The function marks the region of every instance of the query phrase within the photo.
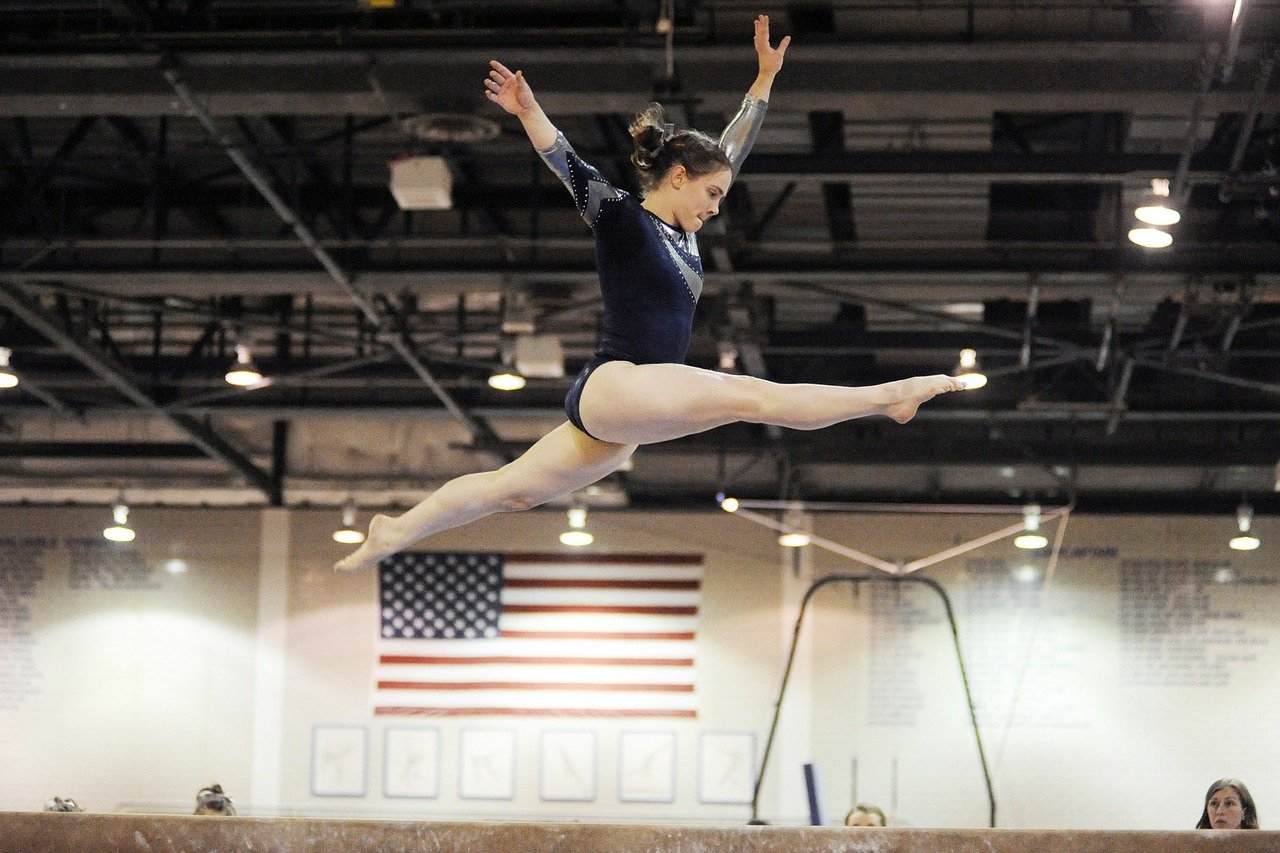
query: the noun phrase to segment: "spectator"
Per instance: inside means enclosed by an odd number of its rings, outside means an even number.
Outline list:
[[[1206,795],[1204,809],[1196,829],[1259,829],[1258,817],[1255,803],[1246,786],[1239,779],[1225,778],[1216,781],[1210,786]]]
[[[44,804],[43,810],[47,812],[82,812],[85,810],[79,806],[74,799],[69,798],[65,799],[55,796]]]
[[[858,804],[845,816],[844,825],[852,827],[883,827],[887,825],[886,817],[882,809],[875,805],[863,804]]]
[[[234,816],[236,812],[231,798],[226,795],[220,785],[214,784],[199,791],[196,798],[196,804],[195,815],[211,815]]]

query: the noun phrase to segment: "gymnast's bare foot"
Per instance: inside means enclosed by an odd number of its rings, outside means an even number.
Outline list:
[[[897,399],[884,408],[884,413],[900,424],[905,423],[913,418],[921,404],[942,393],[963,390],[967,387],[960,379],[945,375],[915,377],[888,384],[888,388]]]
[[[354,572],[373,567],[383,558],[396,552],[400,548],[392,544],[395,534],[394,519],[386,515],[378,514],[371,519],[369,533],[364,543],[352,554],[336,563],[334,567],[336,571]]]

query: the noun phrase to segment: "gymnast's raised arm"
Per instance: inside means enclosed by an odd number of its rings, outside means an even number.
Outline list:
[[[598,171],[577,157],[570,144],[551,122],[537,103],[521,71],[513,72],[494,59],[489,74],[485,81],[486,96],[508,112],[519,118],[531,142],[543,160],[561,180],[570,192],[580,213],[588,224],[593,226],[601,208],[599,203],[603,198],[618,195]]]
[[[751,148],[763,122],[774,78],[782,66],[786,50],[790,43],[790,36],[784,37],[776,49],[770,47],[768,15],[759,15],[755,22],[754,43],[759,65],[758,75],[743,101],[739,110],[720,136],[719,145],[728,157],[735,177]]]

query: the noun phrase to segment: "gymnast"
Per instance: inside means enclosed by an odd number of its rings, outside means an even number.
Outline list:
[[[520,457],[497,470],[464,475],[450,481],[401,516],[374,515],[366,542],[335,566],[342,571],[362,570],[430,535],[499,512],[526,510],[588,486],[618,469],[641,444],[668,441],[738,421],[809,430],[872,414],[883,414],[904,424],[922,403],[939,394],[963,389],[961,381],[945,375],[922,376],[865,387],[775,383],[751,376],[731,375],[684,365],[703,274],[694,234],[716,213],[761,127],[774,77],[781,68],[790,37],[771,47],[768,15],[755,19],[754,44],[760,69],[739,110],[718,140],[692,129],[673,132],[659,104],[652,104],[632,122],[633,162],[643,191],[642,198],[612,187],[596,169],[584,162],[543,112],[523,74],[493,60],[484,84],[486,97],[520,120],[535,150],[571,192],[578,211],[593,231],[603,300],[602,334],[595,354],[575,380],[564,403],[568,420],[547,434]]]

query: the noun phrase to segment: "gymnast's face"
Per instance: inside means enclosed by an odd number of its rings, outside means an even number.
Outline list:
[[[1239,829],[1244,818],[1244,810],[1239,793],[1232,787],[1225,787],[1213,792],[1205,804],[1212,829]]]
[[[673,195],[672,206],[677,225],[687,232],[697,232],[706,221],[718,213],[720,204],[730,187],[732,180],[732,173],[727,169],[696,178],[689,176],[682,166],[673,167],[667,179]]]

